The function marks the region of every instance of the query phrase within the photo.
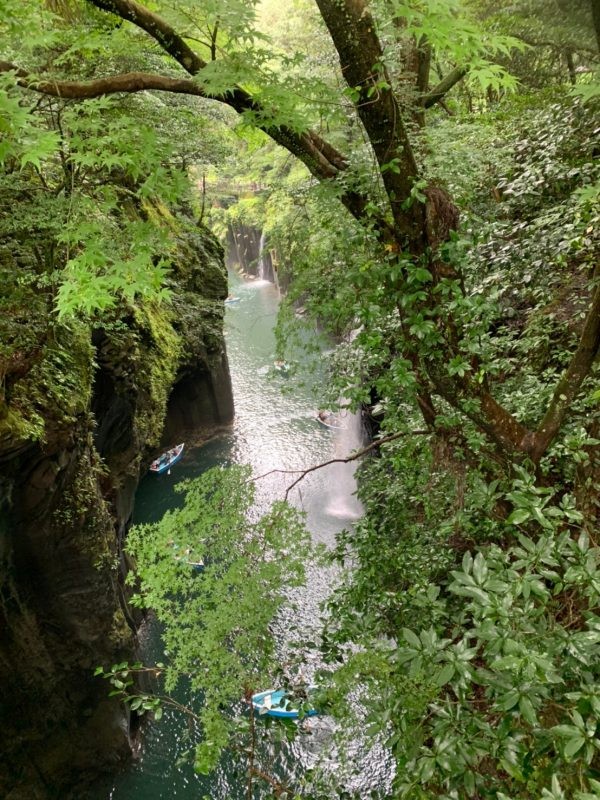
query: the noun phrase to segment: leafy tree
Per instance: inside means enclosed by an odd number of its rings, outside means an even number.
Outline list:
[[[348,96],[365,131],[378,166],[386,205],[381,211],[345,177],[349,164],[344,155],[315,132],[306,129],[295,104],[276,82],[262,85],[257,66],[266,64],[267,54],[254,46],[253,13],[238,3],[218,10],[229,27],[223,35],[222,60],[208,47],[211,60],[192,49],[184,34],[176,32],[181,13],[189,15],[189,5],[181,4],[165,19],[132,0],[96,0],[92,5],[131,23],[134,39],[143,30],[160,48],[194,78],[185,80],[156,72],[123,73],[83,83],[40,79],[22,68],[4,62],[3,70],[13,73],[16,84],[61,97],[88,98],[121,91],[130,92],[151,89],[213,97],[228,104],[301,159],[318,179],[330,182],[343,203],[356,218],[365,221],[382,245],[381,258],[385,264],[385,295],[404,317],[403,358],[412,365],[415,395],[427,424],[434,425],[438,413],[432,398],[435,394],[475,422],[498,449],[513,457],[520,455],[538,462],[555,437],[593,362],[600,336],[598,306],[600,295],[595,291],[580,343],[533,431],[519,422],[494,396],[489,380],[473,380],[478,368],[464,338],[465,329],[453,307],[463,305],[459,269],[441,249],[457,225],[458,212],[445,190],[423,176],[400,97],[395,94],[376,20],[362,4],[345,7],[323,0],[318,6],[340,59]],[[481,58],[482,46],[475,30],[457,17],[423,13],[421,6],[399,6],[390,16],[401,21],[404,28],[431,37],[437,33],[436,45],[445,44],[466,61]],[[254,91],[234,83],[244,75],[242,67],[252,66],[259,85]],[[419,97],[419,105],[425,109],[441,98],[445,85]],[[456,371],[447,369],[455,358],[470,367]],[[493,40],[486,50],[507,46]],[[195,23],[201,31],[204,17]],[[251,41],[246,48],[238,44]]]
[[[300,160],[319,187],[290,181],[285,196],[292,213],[301,205],[303,234],[319,219],[348,236],[346,246],[307,236],[309,259],[333,263],[326,289],[311,291],[315,279],[306,270],[296,284],[334,331],[359,329],[350,351],[360,365],[344,369],[342,381],[356,403],[376,400],[384,428],[399,439],[388,455],[365,467],[366,520],[341,542],[338,558],[344,562],[348,547],[358,554],[358,566],[334,600],[327,655],[336,660],[349,638],[364,646],[337,675],[342,686],[356,666],[377,690],[375,729],[388,733],[399,765],[397,791],[403,796],[559,797],[564,790],[588,798],[597,788],[596,566],[599,558],[591,530],[597,511],[588,499],[597,489],[597,356],[600,340],[597,229],[598,172],[593,163],[595,126],[593,90],[587,106],[559,86],[557,91],[515,97],[513,106],[503,95],[517,85],[505,67],[529,68],[512,50],[530,21],[546,34],[553,20],[540,22],[536,4],[520,4],[519,24],[510,25],[486,3],[443,3],[433,0],[381,3],[317,0],[320,17],[313,23],[330,44],[317,52],[326,61],[335,50],[340,69],[330,78],[318,63],[315,78],[305,79],[306,59],[276,47],[254,26],[254,6],[234,0],[201,8],[182,0],[156,11],[132,0],[89,0],[85,18],[63,19],[62,28],[81,47],[80,31],[93,30],[99,45],[92,57],[101,77],[71,80],[48,55],[54,44],[47,39],[0,62],[15,128],[28,130],[16,92],[85,101],[152,90],[217,101],[238,111],[243,127],[256,127]],[[578,15],[569,35],[583,23],[600,30],[596,2],[577,5]],[[271,228],[292,259],[297,242],[281,222]],[[598,60],[590,33],[572,64]],[[545,85],[553,67],[549,56],[530,85]],[[152,602],[173,611],[165,583]],[[54,141],[35,134],[36,147],[48,158]],[[23,18],[23,9],[12,2],[7,25]],[[450,91],[466,93],[466,104],[447,102]],[[117,68],[124,49],[129,49],[128,71]],[[569,38],[555,40],[572,54]],[[494,121],[480,113],[496,106]],[[460,229],[457,202],[466,213]]]
[[[243,754],[250,748],[248,764],[251,779],[260,774],[253,719],[241,718],[234,711],[242,696],[246,699],[271,681],[274,668],[274,643],[270,627],[279,610],[289,602],[285,590],[303,582],[303,566],[308,554],[308,538],[299,513],[281,502],[257,519],[253,509],[254,487],[247,468],[232,467],[212,470],[197,479],[177,486],[185,496],[183,507],[167,512],[159,523],[134,527],[128,535],[127,549],[136,566],[129,580],[139,588],[133,602],[143,608],[151,608],[160,622],[168,661],[149,670],[161,674],[165,692],[171,697],[177,686],[186,685],[190,690],[189,711],[199,723],[203,732],[195,753],[195,768],[204,774],[215,767],[224,747],[231,746]],[[162,713],[159,699],[136,691],[133,676],[148,669],[138,665],[120,664],[107,671],[99,669],[136,712]]]
[[[487,27],[510,34],[526,44],[527,48],[511,60],[511,71],[518,76],[523,84],[540,88],[555,83],[563,83],[566,79],[575,86],[579,75],[586,74],[599,58],[592,17],[594,5],[584,0],[572,2],[553,2],[493,3],[476,0],[474,6]]]

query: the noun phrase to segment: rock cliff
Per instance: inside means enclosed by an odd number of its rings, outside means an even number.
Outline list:
[[[105,683],[93,677],[93,667],[131,657],[135,647],[135,625],[127,605],[123,581],[126,570],[122,545],[138,480],[155,453],[193,433],[196,437],[230,421],[234,412],[222,330],[223,302],[228,290],[221,247],[207,230],[179,220],[176,263],[170,278],[171,302],[160,305],[147,302],[117,309],[94,323],[77,321],[56,324],[50,293],[39,291],[32,248],[25,240],[0,239],[0,281],[7,290],[0,302],[0,686],[0,796],[15,800],[77,797],[79,787],[99,769],[112,767],[131,753],[127,720],[119,705],[108,697]]]

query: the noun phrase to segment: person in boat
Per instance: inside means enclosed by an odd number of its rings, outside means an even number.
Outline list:
[[[331,416],[330,412],[322,410],[318,412],[318,416],[321,421],[323,422],[327,422]]]

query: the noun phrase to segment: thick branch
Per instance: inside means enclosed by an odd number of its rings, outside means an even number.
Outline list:
[[[250,110],[263,111],[246,92],[240,90],[224,96],[208,95],[200,83],[189,79],[179,79],[148,73],[137,72],[125,73],[87,82],[50,80],[35,76],[9,62],[0,61],[0,72],[14,72],[19,86],[45,94],[68,99],[89,99],[122,92],[129,93],[151,90],[185,94],[215,100],[232,105],[238,111]],[[333,179],[348,166],[345,157],[313,131],[298,134],[287,127],[271,128],[265,125],[263,129],[276,141],[298,157],[319,180]],[[350,212],[359,220],[369,199],[356,193],[347,192],[341,199]]]
[[[102,10],[113,13],[122,19],[132,23],[146,32],[191,75],[197,74],[206,64],[189,46],[185,41],[172,27],[168,22],[139,3],[134,0],[87,0],[92,4]]]
[[[466,376],[462,378],[450,377],[447,373],[444,365],[433,362],[428,364],[427,371],[437,393],[455,408],[459,410],[475,423],[499,448],[503,452],[512,456],[519,453],[523,455],[527,453],[527,443],[532,433],[494,399],[487,389]]]
[[[198,75],[207,64],[189,46],[167,21],[134,0],[87,0],[98,8],[113,13],[121,18],[130,22],[147,33],[191,75]],[[300,159],[308,168],[313,175],[320,180],[332,179],[348,167],[345,157],[316,133],[311,131],[300,133],[286,126],[271,127],[266,122],[259,126],[273,139]],[[262,116],[268,116],[262,106],[253,99],[252,95],[237,85],[223,95],[211,95],[204,92],[199,95],[228,104],[239,113],[250,111]],[[343,203],[356,218],[361,218],[368,199],[355,193],[347,193],[341,197]],[[200,94],[196,90],[192,94]]]
[[[14,72],[17,78],[17,84],[22,87],[64,99],[90,99],[102,96],[121,92],[126,93],[134,93],[147,90],[153,90],[207,97],[200,84],[188,79],[177,79],[149,73],[136,72],[126,73],[87,82],[48,80],[35,76],[9,62],[0,61],[0,72]]]
[[[467,73],[469,69],[462,67],[457,67],[447,75],[428,93],[420,98],[419,102],[426,109],[441,101],[444,97]]]
[[[530,454],[533,461],[537,463],[546,451],[557,434],[566,416],[573,401],[577,395],[583,382],[589,373],[600,349],[600,286],[596,286],[592,303],[588,313],[578,347],[572,357],[570,364],[557,385],[550,403],[537,431],[530,439]]]

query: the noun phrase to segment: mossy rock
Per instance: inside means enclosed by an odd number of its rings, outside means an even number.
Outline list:
[[[139,332],[141,369],[136,374],[139,394],[137,409],[134,422],[138,440],[146,446],[155,447],[159,442],[163,427],[168,398],[176,377],[182,354],[182,340],[173,327],[174,310],[165,304],[160,305],[148,302],[136,308],[134,316]]]

